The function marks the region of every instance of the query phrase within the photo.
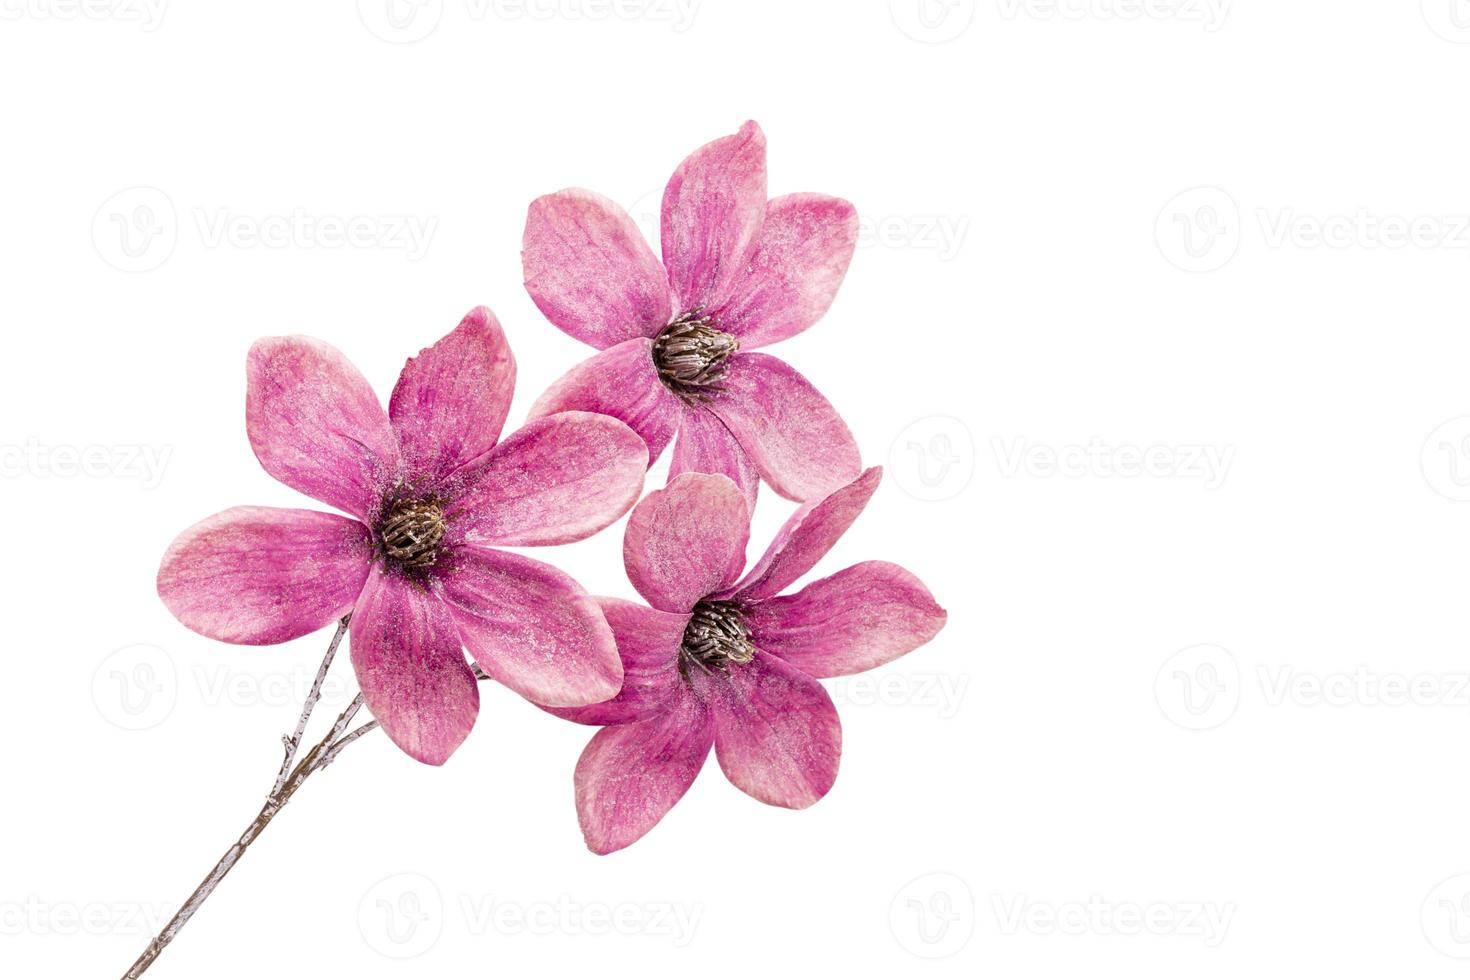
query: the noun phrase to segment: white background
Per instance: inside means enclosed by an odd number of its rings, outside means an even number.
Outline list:
[[[477,730],[443,770],[420,766],[371,736],[307,785],[159,962],[149,977],[321,976],[475,978],[504,975],[741,977],[810,968],[845,977],[1462,975],[1470,944],[1467,622],[1470,618],[1470,333],[1467,328],[1470,5],[1459,0],[1229,3],[1212,0],[881,0],[795,4],[781,0],[429,0],[390,22],[385,4],[0,0],[0,164],[3,522],[5,804],[0,828],[0,972],[12,976],[116,977],[260,805],[327,633],[270,649],[230,648],[188,633],[154,596],[156,561],[179,529],[231,504],[312,505],[261,472],[243,434],[243,354],[258,335],[309,332],[344,349],[386,397],[402,361],[484,302],[502,317],[521,368],[513,420],[587,349],[546,324],[520,287],[519,240],[528,201],[569,184],[601,190],[652,223],[662,182],[687,151],[755,117],[768,132],[771,194],[810,189],[849,197],[865,217],[863,246],[828,318],[776,350],[828,394],[887,478],[865,515],[817,571],[882,557],[915,570],[951,614],[937,641],[870,676],[831,685],[845,722],[842,774],[828,798],[804,813],[775,810],[742,796],[711,762],[686,799],[641,843],[605,859],[585,851],[574,818],[570,770],[590,733],[488,688]],[[579,546],[536,550],[600,593],[632,596],[620,566],[621,524]],[[753,555],[790,510],[763,492]],[[336,245],[320,232],[358,217],[361,239]],[[345,661],[322,714],[351,696]]]

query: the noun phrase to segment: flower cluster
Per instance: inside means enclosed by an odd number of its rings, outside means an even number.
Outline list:
[[[812,193],[766,199],[765,137],[749,122],[739,132],[699,148],[677,168],[663,195],[660,262],[625,211],[593,192],[567,189],[532,203],[523,239],[526,288],[551,323],[599,350],[539,397],[526,424],[502,439],[517,370],[506,337],[489,309],[474,309],[450,334],[405,363],[385,410],[367,381],[338,350],[310,337],[273,337],[256,342],[247,359],[247,431],[256,456],[269,475],[340,512],[238,506],[193,525],[169,546],[158,573],[158,594],[185,627],[236,644],[280,644],[350,616],[350,654],[366,706],[396,745],[419,762],[442,765],[468,735],[479,711],[478,682],[490,678],[557,716],[600,727],[575,767],[576,804],[586,842],[598,854],[623,848],[649,831],[687,790],[712,749],[730,782],[766,804],[804,808],[822,797],[836,780],[841,738],[837,714],[819,679],[870,669],[924,644],[942,628],[946,615],[915,576],[888,562],[865,562],[782,595],[815,565],[869,503],[882,474],[862,469],[854,438],[833,406],[790,365],[756,349],[804,331],[828,310],[853,254],[858,219],[848,202]],[[627,578],[648,604],[591,596],[563,571],[503,548],[562,544],[591,536],[629,513],[623,546]],[[757,563],[745,569],[751,515],[760,481],[799,506]],[[670,483],[640,498],[647,468],[673,443]]]

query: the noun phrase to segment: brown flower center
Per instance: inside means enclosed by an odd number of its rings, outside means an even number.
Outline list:
[[[743,664],[753,661],[755,651],[750,631],[744,622],[742,605],[734,601],[705,599],[696,604],[683,636],[680,652],[680,670],[686,673],[691,665],[709,673],[727,668],[730,663]]]
[[[682,316],[663,330],[653,342],[652,356],[658,374],[664,385],[687,402],[696,403],[710,400],[714,394],[724,390],[719,383],[728,369],[728,360],[740,347],[739,339],[710,325],[710,317],[700,316],[696,312]]]
[[[438,557],[440,545],[446,533],[446,523],[441,506],[436,500],[400,500],[393,505],[380,526],[379,535],[384,555],[390,563],[406,569],[420,569],[432,566]]]

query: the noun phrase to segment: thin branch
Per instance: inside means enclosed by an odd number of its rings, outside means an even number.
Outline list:
[[[327,752],[323,755],[318,768],[324,768],[332,763],[338,754],[347,746],[364,735],[378,728],[380,724],[376,721],[372,721],[361,726],[344,736],[329,746]]]
[[[339,741],[342,732],[363,703],[360,693],[339,716],[331,731],[278,780],[261,810],[235,843],[227,850],[174,916],[123,976],[123,980],[137,980],[152,964],[220,883],[251,845],[310,776],[324,767],[349,744],[376,726],[376,722],[361,727]],[[294,760],[295,751],[290,742],[299,743],[312,707],[320,695],[320,684],[348,624],[344,617],[332,642],[295,735],[286,739],[289,754],[287,765]]]
[[[277,800],[288,779],[310,717],[320,698],[322,686],[340,643],[347,631],[351,616],[350,612],[340,620],[304,704],[300,717],[293,735],[283,737],[285,755],[269,797],[270,800]]]
[[[348,732],[347,727],[363,706],[363,695],[358,693],[337,718],[328,733],[297,763],[295,757],[310,715],[318,700],[327,670],[347,629],[349,616],[340,621],[309,695],[296,730],[292,736],[282,736],[288,753],[272,791],[260,812],[232,846],[224,854],[175,915],[124,975],[122,980],[136,980],[147,970],[234,866],[247,849],[310,776],[331,764],[346,747],[380,726],[378,721],[370,721]],[[471,665],[478,682],[491,678],[476,664]]]

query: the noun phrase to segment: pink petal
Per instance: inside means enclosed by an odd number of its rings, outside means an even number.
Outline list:
[[[708,755],[713,736],[711,722],[706,707],[681,685],[681,694],[665,712],[640,721],[601,729],[591,740],[579,760],[574,775],[578,816],[588,846],[594,853],[607,854],[632,844],[655,826],[691,786]]]
[[[374,392],[356,368],[337,349],[310,337],[275,337],[258,340],[247,357],[247,430],[251,444],[263,468],[275,478],[297,490],[354,515],[369,519],[382,494],[398,476],[399,456],[396,437]]]
[[[754,513],[759,484],[759,475],[749,457],[719,418],[703,407],[684,411],[673,452],[670,479],[687,472],[692,472],[724,475],[735,482],[745,497],[749,513]]]
[[[881,467],[873,467],[864,472],[858,479],[823,498],[803,505],[786,521],[765,553],[733,591],[741,598],[754,603],[777,594],[814,567],[851,525],[865,507],[881,480]]]
[[[456,549],[450,566],[435,581],[464,643],[483,670],[499,682],[538,704],[553,706],[580,706],[606,700],[616,695],[622,685],[623,671],[614,638],[596,602],[570,577],[552,566],[516,554],[470,546]]]
[[[708,406],[730,429],[763,477],[779,495],[795,501],[808,501],[854,478],[861,469],[860,453],[850,431],[831,404],[799,373],[779,359],[760,353],[740,353],[729,359],[730,368],[722,383],[726,390],[715,397]]]
[[[745,620],[760,651],[779,657],[812,677],[831,677],[864,671],[888,662],[930,641],[944,625],[947,616],[920,581],[904,568],[885,562],[870,560],[810,584],[794,595],[776,597],[748,607]]]
[[[759,653],[749,664],[731,665],[727,673],[704,677],[698,682],[708,700],[714,719],[716,756],[729,781],[749,795],[768,804],[799,809],[815,803],[832,787],[837,773],[841,748],[841,728],[835,707],[821,684],[779,659]]]
[[[652,337],[672,320],[672,299],[666,274],[633,220],[616,204],[592,191],[569,189],[539,198],[530,205],[523,237],[523,268],[526,287],[535,303],[552,323],[572,336],[600,349],[637,337]]]
[[[393,742],[414,759],[433,765],[442,765],[466,738],[480,710],[477,682],[462,652],[459,636],[444,604],[420,583],[377,568],[369,576],[353,614],[350,629],[351,657],[366,705]]]
[[[674,478],[666,489],[649,493],[633,511],[626,528],[623,551],[625,567],[630,581],[655,609],[687,614],[700,599],[729,587],[744,567],[750,520],[744,497],[734,482],[722,476],[690,473]]]
[[[467,479],[469,486],[454,507],[463,513],[451,520],[451,530],[474,544],[517,546],[562,544],[583,539],[613,523],[631,507],[641,491],[648,460],[647,447],[635,432],[613,417],[583,412],[564,412],[530,421],[495,448]]]
[[[652,342],[644,337],[621,343],[602,351],[572,368],[541,395],[529,413],[532,419],[566,411],[585,411],[613,416],[629,426],[647,443],[650,466],[663,451],[676,432],[683,412],[682,402],[659,379],[653,364],[651,352]]]
[[[736,284],[721,310],[713,314],[721,329],[739,337],[745,350],[774,343],[806,330],[827,312],[845,275],[855,249],[859,227],[856,209],[847,201],[818,194],[802,193],[777,198],[768,202],[759,242],[747,273]]]
[[[664,265],[679,300],[679,312],[708,311],[720,306],[746,270],[756,247],[766,206],[765,136],[755,122],[746,122],[737,134],[718,139],[693,152],[677,169],[666,186],[662,203],[661,234]]]
[[[515,362],[498,321],[488,308],[479,307],[469,313],[451,333],[406,363],[391,397],[388,411],[411,479],[421,487],[435,484],[463,465],[494,447],[509,411],[516,373]]]
[[[350,611],[366,577],[373,554],[370,531],[360,523],[342,516],[305,510],[239,506],[208,518],[181,533],[165,552],[157,578],[158,593],[169,610],[188,628],[210,638],[230,643],[260,645],[285,642],[319,630]]]
[[[568,720],[591,725],[621,724],[642,719],[661,709],[682,684],[678,669],[678,651],[690,616],[654,610],[642,604],[614,598],[596,597],[596,601],[615,639],[623,670],[623,682],[618,694],[608,701],[576,708],[548,708],[551,713]]]

